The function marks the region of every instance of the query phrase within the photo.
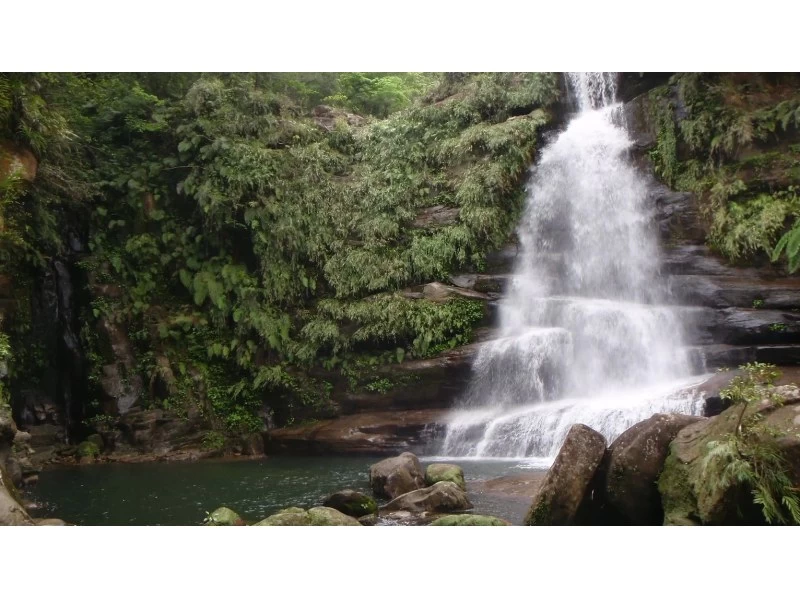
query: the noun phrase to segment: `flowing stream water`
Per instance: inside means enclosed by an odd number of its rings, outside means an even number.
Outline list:
[[[529,185],[526,210],[518,232],[521,248],[515,267],[512,287],[500,307],[501,338],[483,345],[473,366],[473,381],[450,420],[441,453],[448,456],[533,458],[548,462],[555,457],[571,425],[581,422],[603,433],[610,442],[627,428],[657,412],[699,413],[702,399],[691,388],[705,378],[690,378],[691,364],[682,339],[683,324],[668,300],[668,292],[660,272],[658,235],[653,223],[653,206],[647,204],[647,182],[628,158],[632,141],[622,123],[621,104],[617,102],[614,73],[569,73],[566,80],[577,111],[563,131],[542,152]]]

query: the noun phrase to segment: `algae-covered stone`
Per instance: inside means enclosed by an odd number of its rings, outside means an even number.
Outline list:
[[[323,506],[333,508],[347,515],[358,518],[367,515],[376,513],[378,509],[377,504],[374,499],[362,493],[350,489],[346,489],[335,493],[331,495],[323,502]]]
[[[295,507],[290,507],[268,517],[253,525],[260,526],[307,526],[312,525],[311,520],[307,512],[303,509]]]
[[[467,497],[466,493],[453,482],[443,481],[437,483],[430,487],[412,491],[402,495],[391,501],[381,509],[386,512],[399,511],[408,511],[413,513],[426,511],[434,513],[439,512],[449,512],[469,510],[473,506]]]
[[[462,490],[466,491],[466,485],[463,470],[457,465],[442,463],[434,463],[427,466],[425,477],[425,482],[429,487],[441,481],[447,481],[455,483]]]
[[[429,525],[435,526],[507,526],[512,523],[500,518],[491,516],[472,514],[453,514],[438,518]]]
[[[335,509],[328,507],[315,507],[308,510],[308,514],[311,520],[311,525],[318,526],[361,526],[358,520]]]
[[[354,518],[346,515],[335,509],[326,507],[316,507],[307,511],[296,507],[291,507],[268,517],[253,525],[262,526],[347,526],[362,525]]]
[[[235,526],[244,525],[244,522],[240,516],[233,510],[227,507],[220,507],[208,515],[208,516],[204,522],[205,525],[218,526]]]

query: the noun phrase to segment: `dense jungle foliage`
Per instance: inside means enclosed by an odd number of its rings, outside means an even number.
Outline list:
[[[39,166],[33,183],[7,175],[0,190],[0,276],[12,281],[14,309],[7,310],[1,349],[9,354],[11,380],[34,380],[48,358],[37,343],[30,311],[34,282],[57,256],[69,255],[84,274],[80,342],[90,362],[89,416],[100,414],[98,382],[105,360],[103,331],[118,325],[134,343],[138,372],[146,382],[144,404],[186,410],[198,402],[218,430],[239,433],[263,426],[258,414],[266,407],[278,423],[292,422],[297,413],[324,412],[330,391],[325,372],[342,372],[357,385],[377,364],[432,355],[468,341],[484,310],[482,303],[456,298],[441,302],[406,298],[397,290],[447,277],[453,271],[482,269],[485,254],[507,240],[524,199],[521,184],[560,89],[556,74],[285,73],[273,74],[0,74],[0,137],[7,148],[32,152]],[[445,222],[419,223],[420,212],[435,206],[454,209],[457,216]]]
[[[792,273],[800,267],[800,107],[800,77],[796,73],[784,74],[729,73],[725,74],[680,73],[673,76],[669,84],[651,92],[657,97],[654,117],[658,125],[657,146],[651,153],[657,174],[676,189],[696,192],[701,200],[699,206],[708,223],[710,246],[732,261],[743,263],[768,255],[774,261],[785,258]]]

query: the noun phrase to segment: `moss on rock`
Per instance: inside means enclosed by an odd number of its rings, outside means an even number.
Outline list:
[[[205,525],[214,526],[233,526],[244,525],[244,522],[240,516],[233,510],[227,507],[220,507],[208,515],[208,516],[204,522]]]
[[[88,457],[95,458],[100,455],[101,450],[98,445],[91,441],[87,440],[87,441],[82,442],[78,445],[76,454],[80,458]]]
[[[437,519],[430,524],[433,526],[504,526],[511,525],[511,523],[501,518],[491,516],[472,514],[456,514],[454,515],[447,515]]]
[[[333,494],[324,501],[323,506],[335,509],[347,515],[357,518],[378,512],[378,505],[374,499],[362,493],[348,489]]]
[[[458,487],[465,491],[466,485],[463,470],[459,466],[445,463],[435,463],[428,465],[425,476],[426,485],[431,486],[440,481],[447,481],[455,483]]]
[[[262,526],[361,526],[358,520],[342,513],[336,509],[325,507],[316,507],[312,508],[307,511],[301,508],[295,507],[290,507],[268,517],[253,525]]]
[[[308,514],[311,521],[311,525],[318,526],[361,526],[358,520],[335,509],[327,507],[315,507],[308,510]]]

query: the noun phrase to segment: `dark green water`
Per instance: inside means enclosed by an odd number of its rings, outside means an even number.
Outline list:
[[[368,490],[368,467],[381,459],[372,457],[271,457],[266,459],[205,461],[184,463],[113,464],[45,470],[28,496],[40,506],[30,513],[36,517],[57,517],[78,525],[195,525],[200,523],[208,512],[222,505],[232,508],[247,520],[257,521],[287,506],[318,507],[327,495],[341,489]],[[476,512],[503,517],[515,523],[521,522],[529,501],[470,492],[469,485],[473,482],[521,472],[518,461],[460,461],[468,483],[468,492]]]

